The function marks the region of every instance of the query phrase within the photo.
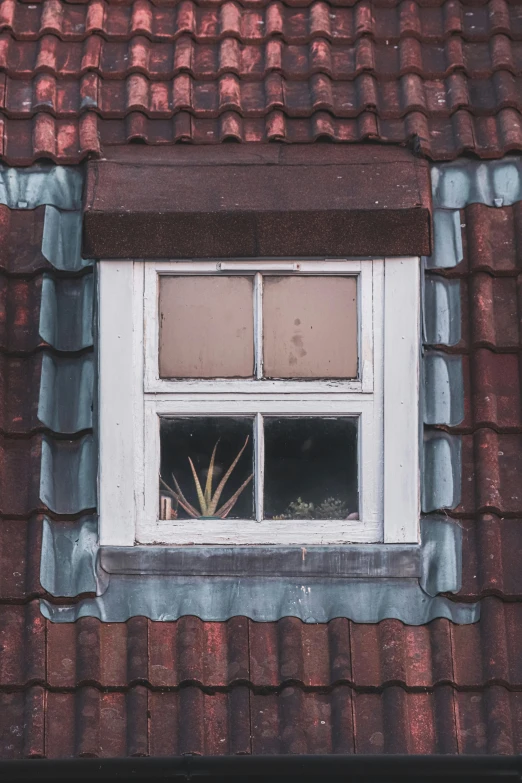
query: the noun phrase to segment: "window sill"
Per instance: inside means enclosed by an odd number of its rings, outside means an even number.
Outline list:
[[[99,565],[107,574],[160,574],[178,576],[235,576],[239,577],[258,576],[314,576],[343,578],[366,577],[422,577],[421,545],[409,544],[355,544],[349,545],[306,546],[185,546],[181,547],[147,546],[124,547],[102,546],[99,551]]]

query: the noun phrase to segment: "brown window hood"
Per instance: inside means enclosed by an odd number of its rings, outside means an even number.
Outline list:
[[[431,251],[431,196],[428,164],[405,149],[387,146],[359,145],[334,145],[229,144],[218,146],[153,148],[130,146],[111,150],[106,159],[88,162],[83,245],[84,256],[98,258],[151,257],[188,258],[272,257],[291,256],[320,257],[429,255]]]

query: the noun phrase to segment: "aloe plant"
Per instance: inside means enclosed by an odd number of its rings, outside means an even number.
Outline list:
[[[191,458],[188,459],[193,477],[199,505],[199,511],[186,499],[173,472],[172,474],[175,490],[167,484],[160,475],[160,482],[168,490],[191,518],[210,517],[226,518],[242,493],[253,477],[253,473],[248,477],[234,494],[218,508],[219,503],[226,484],[246,447],[249,439],[248,435],[244,444],[214,491],[212,487],[215,461],[219,439],[215,445],[211,456],[204,489],[203,488]]]

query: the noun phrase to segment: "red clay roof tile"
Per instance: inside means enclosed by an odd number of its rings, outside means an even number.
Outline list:
[[[284,4],[276,0],[199,3],[190,2],[67,2],[55,0],[30,5],[19,0],[4,0],[0,5],[0,119],[3,124],[1,156],[12,165],[25,165],[42,156],[70,164],[101,153],[102,146],[140,140],[150,144],[168,144],[183,140],[205,145],[225,140],[311,142],[321,137],[350,143],[370,138],[393,144],[412,144],[433,159],[450,159],[468,151],[488,159],[522,148],[522,15],[517,4],[494,0],[487,5],[457,1],[431,4],[392,1],[370,4],[365,0],[348,5],[320,1]]]

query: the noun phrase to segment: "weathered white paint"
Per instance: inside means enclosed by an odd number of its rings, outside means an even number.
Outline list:
[[[309,546],[317,545],[382,542],[382,527],[378,524],[367,524],[363,532],[358,520],[266,520],[262,524],[251,520],[217,520],[210,528],[207,520],[174,521],[159,521],[154,528],[141,533],[141,543],[150,544],[191,545],[195,544],[226,545],[293,545]]]
[[[264,456],[265,452],[264,433],[264,424],[262,414],[258,412],[255,417],[254,424],[254,459],[255,471],[254,482],[255,504],[255,516],[258,523],[262,522],[264,515]]]
[[[385,543],[412,543],[419,540],[420,489],[419,468],[419,376],[420,354],[420,266],[418,258],[389,258],[385,264],[384,347],[385,354],[384,369],[384,497]]]
[[[140,488],[133,471],[135,426],[134,421],[134,407],[139,398],[136,394],[135,386],[140,370],[134,366],[133,355],[135,343],[133,309],[133,286],[134,266],[132,262],[112,262],[101,262],[99,269],[99,375],[100,381],[99,412],[100,445],[99,472],[100,543],[105,544],[133,545],[135,537],[136,513],[135,490]]]
[[[263,291],[262,276],[260,272],[255,273],[254,288],[254,343],[255,365],[255,375],[256,379],[261,380],[263,376]]]

